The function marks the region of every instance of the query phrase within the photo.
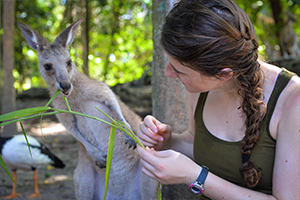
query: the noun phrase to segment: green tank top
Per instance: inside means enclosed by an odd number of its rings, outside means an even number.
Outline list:
[[[200,94],[194,116],[195,122],[194,151],[194,159],[197,164],[207,166],[212,173],[239,186],[247,187],[246,183],[241,177],[239,169],[242,163],[241,145],[241,141],[235,142],[227,142],[216,137],[209,132],[205,126],[202,116],[204,106],[208,92]],[[268,194],[272,194],[272,181],[273,169],[275,154],[276,141],[271,136],[269,130],[269,124],[277,101],[282,91],[286,86],[291,78],[295,74],[283,68],[282,72],[278,77],[275,85],[267,105],[267,109],[266,114],[260,125],[260,138],[258,142],[254,147],[251,155],[250,160],[256,163],[256,165],[262,169],[262,175],[258,185],[254,188],[254,190]],[[203,195],[202,198],[206,198]]]

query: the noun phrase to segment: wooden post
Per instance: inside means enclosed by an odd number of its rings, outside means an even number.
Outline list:
[[[14,40],[13,35],[14,37],[15,19],[15,0],[10,0],[8,1],[3,1],[3,20],[3,32],[4,30],[3,37],[3,74],[3,78],[4,86],[3,84],[2,103],[2,107],[1,112],[4,114],[16,110],[16,94],[14,86],[14,78],[12,74],[14,67]],[[17,129],[15,123],[8,125],[4,126],[3,135],[13,135],[17,133]]]

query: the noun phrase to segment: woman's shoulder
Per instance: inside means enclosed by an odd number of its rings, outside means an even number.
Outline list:
[[[299,105],[300,101],[299,102],[300,92],[300,77],[292,72],[290,72],[290,76],[291,74],[292,76],[285,87],[282,91],[279,97],[277,104],[282,104],[285,108],[289,106],[294,106]],[[269,65],[274,75],[272,76],[273,80],[274,81],[273,85],[275,85],[277,80],[279,81],[278,77],[283,69],[273,65]],[[278,69],[280,70],[278,74]],[[275,78],[276,76],[275,81],[274,80],[274,76]]]
[[[278,79],[278,78],[281,73],[283,69],[279,67],[265,62],[261,62],[261,65],[263,69],[264,73],[264,84],[263,88],[266,101],[270,98],[267,98],[270,96]],[[299,76],[295,75],[290,80],[282,92],[278,101],[278,104],[280,101],[284,103],[284,102],[288,101],[291,95],[297,95],[300,91],[300,85]]]
[[[285,120],[289,119],[291,124],[292,121],[293,122],[299,125],[300,119],[300,80],[299,76],[293,76],[286,87],[283,91],[279,99],[279,104],[282,105],[282,111],[280,116],[281,120],[287,121]]]
[[[300,116],[300,80],[299,76],[295,75],[289,81],[285,87],[280,94],[278,100],[277,100],[275,109],[273,113],[272,118],[270,125],[270,132],[272,136],[276,139],[278,135],[279,127],[288,127],[290,123],[299,124]],[[261,63],[262,68],[263,66],[265,79],[264,90],[265,98],[266,102],[268,101],[276,83],[278,77],[282,69],[274,65],[269,64],[265,63]]]
[[[284,90],[283,89],[282,96],[282,102],[285,106],[285,108],[294,107],[292,108],[300,110],[300,80],[299,76],[295,76],[297,75],[293,76]],[[288,108],[287,110],[289,110]]]

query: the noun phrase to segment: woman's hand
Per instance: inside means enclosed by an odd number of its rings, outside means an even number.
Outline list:
[[[144,149],[138,145],[137,149],[141,157],[141,164],[143,165],[142,172],[148,176],[158,181],[163,184],[189,184],[197,179],[202,168],[199,166],[190,159],[184,155],[175,151],[171,150],[161,151],[156,151],[152,148],[147,147]]]
[[[170,141],[171,137],[172,130],[170,126],[166,124],[163,124],[157,120],[157,119],[152,116],[149,115],[145,117],[143,122],[141,122],[140,127],[140,128],[137,133],[137,135],[141,141],[143,145],[155,148],[155,150],[161,150],[163,147],[165,145]]]

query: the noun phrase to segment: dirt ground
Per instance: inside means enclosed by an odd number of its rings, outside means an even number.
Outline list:
[[[66,166],[62,169],[58,169],[51,166],[44,166],[37,169],[39,188],[42,197],[33,198],[36,200],[67,200],[76,199],[75,196],[73,180],[73,173],[77,164],[78,150],[78,146],[77,142],[66,130],[59,122],[48,119],[43,119],[43,133],[41,133],[40,124],[38,123],[28,123],[24,122],[24,126],[27,134],[33,136],[48,147],[49,147],[52,152],[63,161]],[[26,172],[21,170],[17,170],[17,192],[21,194],[17,199],[18,200],[29,199],[25,196],[32,194],[34,191],[33,172],[31,171]],[[0,167],[0,198],[5,195],[9,195],[12,190],[12,181],[3,169],[4,168]],[[43,140],[42,134],[44,138]]]

